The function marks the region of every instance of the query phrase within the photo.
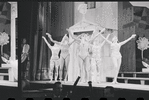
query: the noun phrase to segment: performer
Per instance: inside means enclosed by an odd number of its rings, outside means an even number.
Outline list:
[[[89,48],[88,47],[88,43],[86,41],[86,35],[85,34],[81,34],[81,38],[80,36],[81,39],[79,39],[73,36],[69,29],[67,29],[69,33],[69,34],[72,38],[80,43],[78,50],[78,55],[79,57],[78,58],[80,70],[81,81],[85,81],[85,74],[84,76],[85,72],[84,72],[85,70],[87,74],[89,71],[89,61],[88,52]],[[84,69],[83,65],[87,67]]]
[[[79,42],[78,55],[80,71],[81,81],[84,82],[89,81],[90,79],[90,54],[89,56],[90,48],[90,42],[94,40],[99,34],[96,35],[90,39],[90,35],[83,33],[82,32],[81,37],[80,39],[75,37],[76,36],[73,36],[69,29],[67,29],[71,37],[75,40]],[[92,33],[95,33],[97,31],[98,27],[95,31],[95,32]],[[101,34],[104,30],[104,29],[100,32]]]
[[[102,76],[101,73],[101,66],[102,66],[101,62],[102,64],[101,59],[101,51],[102,47],[105,43],[105,39],[103,42],[99,42],[99,40],[97,37],[93,42],[93,44],[91,44],[92,48],[91,46],[92,51],[91,49],[92,52],[91,55],[92,53],[91,58],[91,66],[92,72],[91,70],[92,81],[94,82],[96,82],[100,83],[100,78],[98,78]],[[109,38],[110,34],[108,34],[106,38],[107,40]]]
[[[128,39],[118,43],[118,38],[115,36],[113,37],[112,42],[107,39],[101,34],[101,35],[103,38],[104,39],[108,42],[106,43],[109,43],[111,46],[111,55],[114,66],[114,67],[116,71],[113,82],[112,83],[116,84],[117,83],[117,79],[120,68],[121,63],[121,59],[122,57],[120,51],[121,46],[125,44],[133,38],[135,38],[136,35],[134,34],[129,38]],[[112,29],[108,29],[106,30],[112,33],[113,30]]]
[[[65,73],[64,79],[66,82],[68,68],[70,55],[69,52],[69,48],[73,42],[76,42],[74,41],[73,41],[69,43],[69,39],[66,33],[65,35],[64,35],[61,42],[56,41],[52,39],[51,35],[48,33],[45,34],[48,35],[48,36],[52,42],[60,46],[61,53],[60,56],[60,63],[59,78],[61,82],[62,78],[62,75],[64,66],[64,64],[66,68]]]
[[[27,75],[27,67],[29,66],[27,66],[29,62],[29,51],[30,47],[29,44],[25,43],[27,42],[25,38],[24,38],[22,42],[23,42],[21,46],[22,46],[22,52],[21,56],[22,70],[22,78],[25,79],[26,79]]]
[[[53,45],[55,46],[51,46],[49,42],[48,44],[48,42],[44,36],[42,36],[42,37],[52,52],[52,55],[50,61],[50,70],[49,71],[50,75],[50,79],[53,80],[53,75],[54,65],[55,67],[55,76],[54,80],[56,81],[58,76],[58,72],[59,62],[59,56],[58,55],[60,51],[60,47],[56,44]]]

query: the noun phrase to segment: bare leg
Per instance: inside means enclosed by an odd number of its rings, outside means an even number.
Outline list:
[[[115,72],[114,78],[112,83],[117,83],[117,75],[118,65],[118,61],[116,57],[112,57],[112,59],[116,73]]]
[[[118,65],[116,71],[115,79],[117,79],[120,68],[121,63],[121,59],[120,57],[117,61]],[[116,81],[115,81],[116,83],[118,82]]]
[[[90,81],[91,68],[90,65],[90,57],[86,57],[85,59],[84,66],[86,76],[86,80],[87,82]]]
[[[93,57],[91,60],[91,76],[90,77],[93,82],[93,68],[95,64]]]
[[[58,75],[58,70],[59,64],[56,64],[59,62],[54,62],[56,63],[55,66],[55,76],[54,80],[57,81]]]
[[[66,82],[67,78],[68,72],[67,74],[69,63],[69,59],[70,57],[69,54],[65,60],[65,68],[66,66],[65,71],[65,72],[64,76],[65,74],[64,79]]]
[[[53,71],[54,67],[54,63],[51,59],[50,63],[50,67],[49,74],[51,75],[49,75],[51,82],[53,79]]]
[[[97,61],[96,59],[96,63],[97,69],[96,68],[97,72],[97,82],[100,83],[100,74],[101,72],[100,67],[102,67],[101,64],[101,62],[99,58]]]
[[[60,57],[60,66],[59,73],[59,77],[60,81],[62,81],[63,69],[64,64],[64,60],[63,57]]]
[[[78,61],[79,65],[80,75],[81,79],[80,80],[81,82],[84,81],[84,73],[83,66],[83,62],[82,57],[81,59],[79,55],[78,57]]]
[[[92,58],[91,61],[91,73],[90,78],[92,81],[93,82],[97,81],[96,80],[96,72],[95,74],[96,70],[96,63],[95,58]]]

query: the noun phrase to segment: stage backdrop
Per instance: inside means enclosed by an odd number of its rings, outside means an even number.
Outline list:
[[[134,16],[133,13],[133,6],[128,2],[119,2],[118,9],[118,16],[119,14],[118,21],[118,37],[120,42],[125,40],[129,38],[132,34],[135,34],[135,25],[133,21]],[[122,62],[120,71],[123,72],[135,72],[136,70],[136,57],[135,59],[136,53],[135,51],[136,47],[135,39],[133,39],[129,41],[129,42],[122,46],[121,51],[120,49],[122,56]]]
[[[137,41],[138,37],[142,37],[144,36],[149,39],[149,9],[145,7],[139,7],[133,6],[128,2],[119,2],[119,8],[118,12],[119,16],[118,24],[119,28],[118,35],[120,41],[124,40],[128,38],[133,34],[137,34],[137,37],[134,39],[133,39],[122,47],[121,52],[123,57],[122,60],[121,70],[119,71],[125,72],[129,72],[142,71],[142,67],[143,67],[141,60],[142,60],[141,55],[141,49],[140,51],[137,47],[136,39]],[[149,55],[149,51],[148,49],[144,51],[144,57],[149,58],[148,53]]]
[[[95,23],[103,27],[114,29],[116,30],[110,35],[109,40],[111,40],[113,36],[117,36],[118,32],[117,29],[118,31],[118,20],[117,22],[118,16],[118,2],[88,2],[90,3],[84,2],[75,2],[74,9],[74,24],[82,20],[82,14],[80,14],[78,10],[78,6],[81,4],[87,3],[89,8],[89,6],[93,6],[93,7],[86,9],[88,10],[85,16],[88,21]],[[103,77],[101,81],[106,81],[106,76],[110,76],[114,75],[115,72],[113,68],[113,63],[110,61],[112,61],[110,55],[110,45],[107,43],[106,42],[102,49],[102,54],[101,52],[102,56],[103,64],[102,69],[104,73],[102,73]],[[71,76],[73,81],[77,78],[77,75],[75,75],[77,71],[75,64],[72,66],[68,66],[71,67],[72,67],[71,73],[73,73],[75,73],[71,75],[73,76]],[[99,36],[99,38],[102,42],[104,40]],[[94,7],[93,5],[94,3]]]
[[[5,31],[9,36],[10,38],[10,22],[11,18],[10,20],[11,16],[11,5],[7,2],[0,2],[0,32],[4,32]],[[10,42],[8,44],[3,46],[3,49],[4,53],[8,54],[10,57]],[[8,40],[10,41],[10,39]]]
[[[139,7],[135,6],[134,8],[133,6],[134,16],[134,20],[133,20],[135,24],[135,32],[138,36],[139,37],[147,37],[145,38],[149,39],[149,8],[143,7]],[[143,68],[142,62],[139,61],[142,60],[141,57],[141,49],[140,51],[137,47],[137,43],[136,45],[136,71],[142,71],[142,66]],[[148,59],[149,59],[149,49],[145,50],[144,49],[143,56]]]

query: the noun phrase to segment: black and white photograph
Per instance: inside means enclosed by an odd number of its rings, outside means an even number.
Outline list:
[[[92,100],[98,100],[101,98],[106,98],[116,100],[119,98],[124,98],[127,100],[142,98],[146,99],[149,91],[149,49],[149,40],[148,42],[149,34],[149,6],[149,2],[144,2],[140,3],[134,2],[112,2],[107,2],[33,2],[25,4],[20,10],[22,12],[20,15],[21,19],[20,19],[23,24],[21,31],[22,36],[21,71],[22,93],[23,97],[48,98],[58,99],[69,98],[75,100],[81,100],[81,98],[88,98]],[[29,8],[23,9],[27,4]],[[21,15],[21,14],[25,13],[25,15]]]
[[[0,75],[0,86],[7,85],[11,85],[11,87],[17,87],[20,91],[22,99],[31,98],[35,100],[43,100],[46,98],[50,98],[53,100],[64,100],[68,98],[71,100],[143,100],[141,99],[148,100],[149,86],[149,15],[149,2],[133,1],[105,1],[96,1],[92,2],[84,1],[79,2],[75,1],[64,2],[64,1],[58,2],[46,1],[36,2],[30,1],[32,2],[0,2],[0,45],[1,49],[0,53],[1,55],[0,62],[1,60]]]

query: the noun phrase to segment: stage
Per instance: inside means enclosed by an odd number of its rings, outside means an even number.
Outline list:
[[[92,83],[92,87],[101,88],[105,88],[107,86],[111,86],[118,89],[126,89],[133,90],[144,91],[148,91],[149,93],[149,86],[148,85],[144,85],[132,84],[125,84],[123,83],[113,84],[110,82],[105,82],[101,83],[97,84],[99,83]],[[52,85],[56,82],[52,81],[53,82],[49,81],[32,81],[29,83],[36,84],[43,84],[48,85],[46,84],[51,85]],[[73,82],[63,82],[61,83],[65,86],[71,86],[75,83]],[[78,83],[77,86],[81,87],[81,86],[85,87],[89,87],[88,83]]]
[[[105,90],[107,86],[110,86],[114,88],[114,97],[117,98],[127,98],[126,100],[130,99],[131,100],[136,100],[136,98],[142,97],[146,100],[148,99],[149,87],[148,85],[129,84],[122,83],[114,84],[110,83],[112,82],[105,82],[103,83],[98,83],[100,84],[94,83],[92,83],[92,90],[94,95],[97,99],[102,97],[106,97],[104,93]],[[36,89],[41,90],[46,92],[51,91],[52,91],[53,84],[56,82],[52,81],[54,82],[48,81],[31,81],[30,84],[31,88],[34,90]],[[81,98],[84,97],[89,97],[90,93],[89,87],[88,83],[78,83],[76,87],[76,88],[75,92],[77,96]],[[74,82],[62,82],[64,91],[70,91],[72,89]]]

